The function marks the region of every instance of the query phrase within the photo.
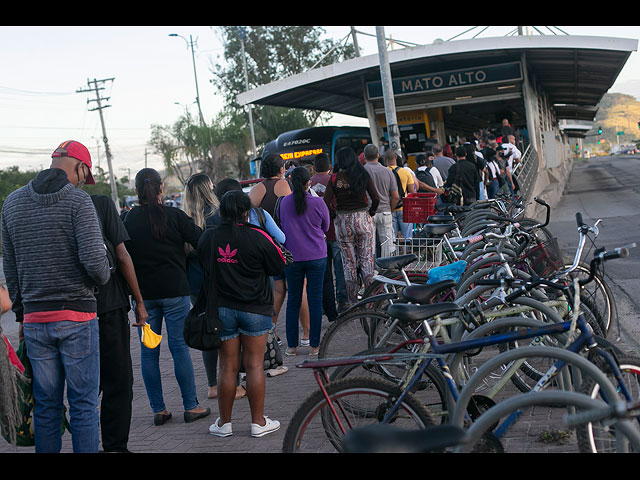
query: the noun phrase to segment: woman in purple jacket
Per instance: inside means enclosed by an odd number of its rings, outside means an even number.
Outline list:
[[[299,340],[299,313],[302,300],[304,281],[307,281],[307,297],[310,315],[310,337],[311,355],[317,355],[320,341],[322,314],[322,301],[323,283],[327,254],[325,235],[330,225],[329,211],[322,197],[314,197],[309,192],[311,174],[305,167],[296,167],[291,174],[291,182],[293,186],[293,193],[283,198],[280,204],[280,216],[281,228],[286,237],[285,247],[292,253],[294,262],[285,269],[288,291],[286,315],[286,335],[288,347],[284,352],[288,355],[295,355]]]

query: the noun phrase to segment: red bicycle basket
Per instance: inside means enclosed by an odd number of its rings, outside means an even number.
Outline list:
[[[403,223],[427,223],[427,218],[432,215],[436,215],[436,211],[435,207],[437,199],[437,193],[409,193],[403,200],[402,209],[403,207]]]

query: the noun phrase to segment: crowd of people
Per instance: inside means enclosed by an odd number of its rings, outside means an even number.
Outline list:
[[[156,427],[173,419],[164,401],[158,348],[144,345],[143,326],[166,337],[182,399],[186,424],[210,416],[210,409],[199,404],[191,354],[183,336],[184,320],[202,292],[215,292],[215,306],[222,325],[220,348],[202,352],[209,398],[218,398],[219,416],[208,429],[212,435],[231,436],[233,401],[246,396],[251,412],[251,436],[261,437],[277,430],[281,424],[264,413],[265,383],[264,355],[270,333],[283,345],[275,329],[286,297],[284,355],[318,354],[323,316],[333,322],[339,313],[358,301],[358,291],[372,280],[376,257],[393,255],[395,237],[411,238],[414,226],[403,222],[402,201],[410,192],[436,192],[439,202],[447,203],[453,183],[461,185],[464,204],[495,196],[498,191],[517,192],[518,185],[512,169],[522,159],[514,135],[488,135],[461,140],[455,148],[431,142],[411,170],[404,155],[369,144],[360,153],[346,147],[336,151],[333,164],[327,154],[318,154],[311,165],[287,165],[278,154],[262,159],[261,180],[246,194],[237,180],[228,178],[216,183],[200,172],[187,179],[182,209],[163,205],[164,184],[158,171],[144,167],[134,178],[139,205],[119,215],[113,202],[106,196],[89,195],[77,186],[94,183],[90,152],[77,141],[65,141],[53,152],[51,166],[8,196],[2,210],[2,252],[7,288],[33,372],[35,451],[60,452],[60,421],[66,387],[74,452],[98,452],[100,434],[105,452],[127,452],[133,392],[129,313],[133,309],[140,339],[141,373]],[[271,377],[288,372],[283,364],[269,370]]]

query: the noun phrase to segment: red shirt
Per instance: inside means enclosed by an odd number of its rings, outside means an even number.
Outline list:
[[[23,323],[45,323],[61,321],[73,321],[77,322],[90,321],[98,315],[94,312],[80,312],[69,310],[61,310],[57,311],[49,311],[25,313],[23,317]]]

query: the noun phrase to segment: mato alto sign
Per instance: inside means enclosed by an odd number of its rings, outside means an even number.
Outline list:
[[[417,75],[398,78],[394,78],[392,82],[395,96],[409,95],[476,86],[522,80],[520,62],[455,70],[450,71]],[[382,98],[383,94],[381,81],[367,82],[367,91],[369,99]]]

